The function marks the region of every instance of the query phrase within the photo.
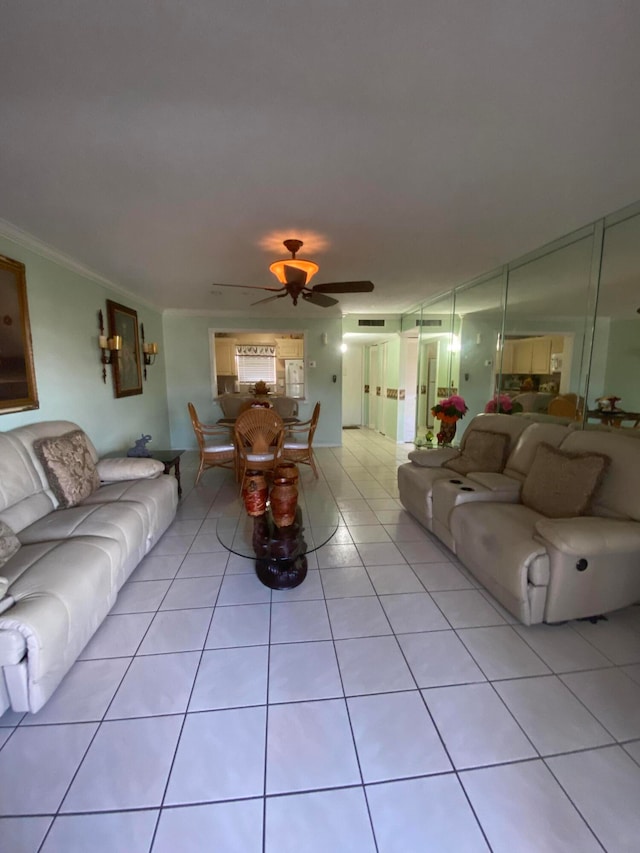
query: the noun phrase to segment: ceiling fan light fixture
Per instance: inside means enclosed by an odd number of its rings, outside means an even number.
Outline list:
[[[307,286],[313,276],[318,272],[319,266],[314,262],[302,259],[290,259],[277,260],[268,267],[282,285],[286,284],[285,266],[287,266],[304,271],[306,274],[306,282]]]

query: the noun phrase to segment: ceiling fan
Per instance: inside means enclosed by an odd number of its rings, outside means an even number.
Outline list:
[[[238,285],[215,284],[214,286],[237,287],[275,292],[276,296],[271,296],[250,304],[255,305],[290,296],[295,307],[299,298],[321,307],[328,307],[338,304],[338,300],[325,294],[358,293],[373,291],[375,285],[370,281],[355,281],[322,283],[309,287],[309,282],[319,268],[314,262],[296,257],[297,253],[303,245],[302,241],[295,239],[286,239],[283,244],[291,254],[291,258],[276,261],[270,265],[270,270],[281,283],[283,287],[265,287]]]

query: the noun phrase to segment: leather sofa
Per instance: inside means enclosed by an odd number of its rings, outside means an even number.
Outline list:
[[[640,431],[581,429],[579,425],[532,421],[527,418],[498,414],[476,415],[465,430],[459,450],[451,448],[415,451],[409,454],[410,461],[398,468],[399,496],[404,507],[453,552],[461,563],[500,603],[524,624],[551,623],[599,615],[637,602],[640,597]],[[523,496],[534,475],[541,444],[568,459],[604,455],[609,461],[584,514],[562,509],[551,518],[523,502]],[[461,475],[443,465],[461,454],[475,431],[506,434],[506,462],[502,471],[470,471]],[[549,493],[564,485],[550,476]],[[570,494],[573,486],[570,480],[564,492]]]
[[[7,526],[16,551],[0,566],[0,668],[0,715],[9,705],[16,711],[37,711],[44,705],[113,606],[120,588],[174,519],[177,506],[177,480],[164,474],[163,463],[150,459],[99,459],[94,446],[85,434],[81,433],[94,466],[95,490],[77,504],[63,508],[36,450],[43,440],[59,437],[81,429],[69,421],[46,421],[0,433],[0,522]]]

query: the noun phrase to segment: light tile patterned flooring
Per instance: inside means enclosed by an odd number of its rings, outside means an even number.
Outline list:
[[[396,469],[407,451],[366,430],[344,432],[344,447],[317,451],[323,477],[318,483],[303,469],[305,494],[330,487],[345,520],[334,539],[310,559],[310,574],[297,590],[272,593],[257,581],[250,562],[228,555],[215,539],[218,517],[235,524],[238,491],[225,472],[209,471],[193,490],[195,454],[185,456],[185,495],[174,524],[125,585],[112,612],[49,703],[36,715],[5,714],[0,720],[0,848],[7,853],[143,853],[219,851],[223,853],[422,853],[426,851],[637,851],[640,834],[640,607],[616,613],[606,622],[527,627],[517,624],[430,535],[411,520],[397,502]]]

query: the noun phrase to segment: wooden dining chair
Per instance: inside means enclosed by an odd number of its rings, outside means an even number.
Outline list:
[[[273,409],[265,408],[251,408],[239,414],[235,424],[235,438],[238,462],[238,475],[241,483],[247,470],[263,471],[271,474],[282,455],[282,444],[284,436],[284,424],[281,417]]]
[[[198,417],[194,405],[189,401],[188,409],[193,429],[197,439],[200,457],[198,470],[195,483],[197,485],[204,470],[210,468],[217,467],[232,468],[237,475],[237,461],[235,445],[231,439],[229,427],[218,425],[208,425],[201,422]]]
[[[282,454],[284,460],[310,465],[316,478],[319,477],[313,453],[313,440],[319,418],[321,405],[318,401],[314,407],[312,415],[308,421],[286,425]]]

